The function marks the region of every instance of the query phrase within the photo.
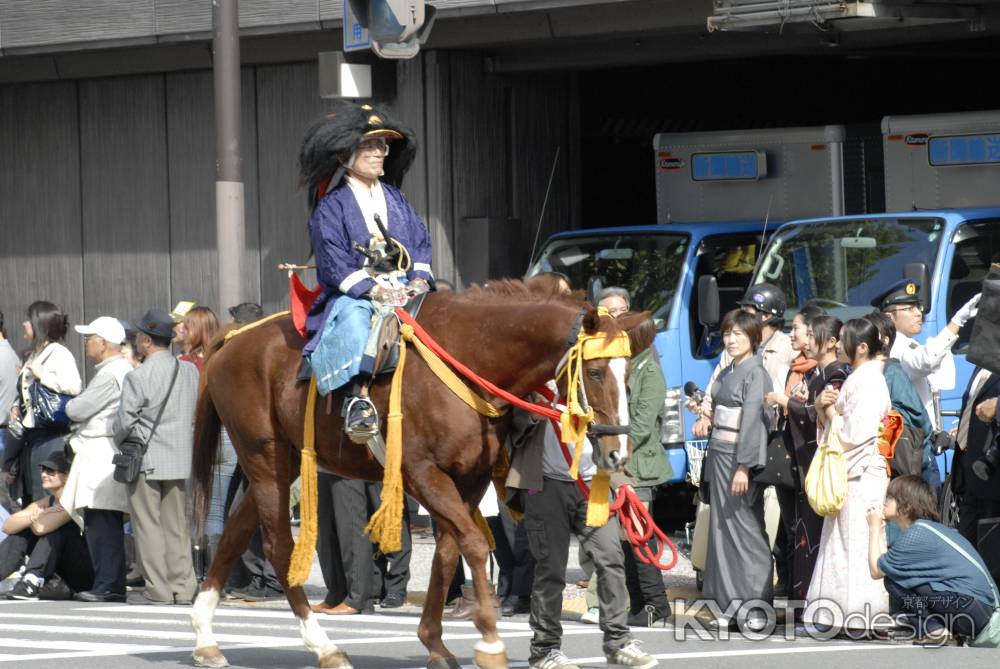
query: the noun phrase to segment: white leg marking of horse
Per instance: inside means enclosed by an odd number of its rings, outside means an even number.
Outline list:
[[[217,646],[212,630],[212,624],[215,610],[220,599],[219,591],[211,589],[200,592],[197,596],[193,606],[191,615],[192,625],[196,635],[196,648],[203,648]]]
[[[319,624],[315,617],[309,612],[306,618],[299,620],[300,632],[303,642],[307,649],[315,653],[318,657],[322,657],[325,653],[336,650],[336,646],[330,642],[326,634]]]
[[[502,640],[498,640],[494,642],[487,642],[483,640],[480,640],[475,643],[475,650],[487,654],[499,654],[505,652],[505,645]]]
[[[625,380],[628,361],[624,358],[614,358],[609,361],[609,367],[617,383],[618,389],[618,414],[620,426],[627,426],[629,422],[628,402],[626,384]],[[623,462],[628,456],[628,435],[619,435],[619,453]]]

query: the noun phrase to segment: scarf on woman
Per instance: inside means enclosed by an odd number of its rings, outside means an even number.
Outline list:
[[[791,398],[791,390],[802,382],[806,375],[813,371],[818,364],[815,360],[807,358],[804,353],[800,353],[790,364],[790,370],[786,380],[785,394]]]

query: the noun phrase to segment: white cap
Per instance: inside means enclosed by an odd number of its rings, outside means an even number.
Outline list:
[[[75,325],[75,331],[83,335],[96,335],[108,342],[115,345],[121,344],[126,338],[126,332],[120,321],[112,317],[103,316],[94,320],[88,325]]]

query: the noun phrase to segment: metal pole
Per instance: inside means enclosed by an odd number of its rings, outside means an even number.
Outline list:
[[[245,274],[245,249],[244,188],[242,177],[242,156],[240,143],[241,123],[241,87],[238,0],[213,0],[214,102],[215,106],[216,154],[216,222],[218,265],[218,307],[223,311],[244,301],[243,280]]]

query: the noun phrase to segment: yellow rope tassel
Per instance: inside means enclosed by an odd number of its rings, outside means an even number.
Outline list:
[[[391,382],[386,442],[386,457],[380,507],[372,516],[366,528],[371,540],[376,543],[383,554],[393,553],[400,550],[401,546],[403,499],[403,486],[401,469],[402,451],[402,382],[407,350],[405,335],[399,343],[399,360]]]
[[[310,381],[307,398],[300,471],[301,485],[300,512],[301,516],[300,533],[292,555],[288,572],[288,582],[291,587],[302,586],[308,578],[312,565],[317,537],[317,506],[318,502],[315,439],[316,378],[313,376]]]
[[[587,511],[586,523],[587,527],[600,527],[605,525],[609,518],[609,500],[610,478],[606,470],[598,469],[591,482],[590,495]]]
[[[496,551],[496,544],[495,539],[489,526],[478,507],[474,514],[474,521],[483,534],[487,542],[490,551]]]

